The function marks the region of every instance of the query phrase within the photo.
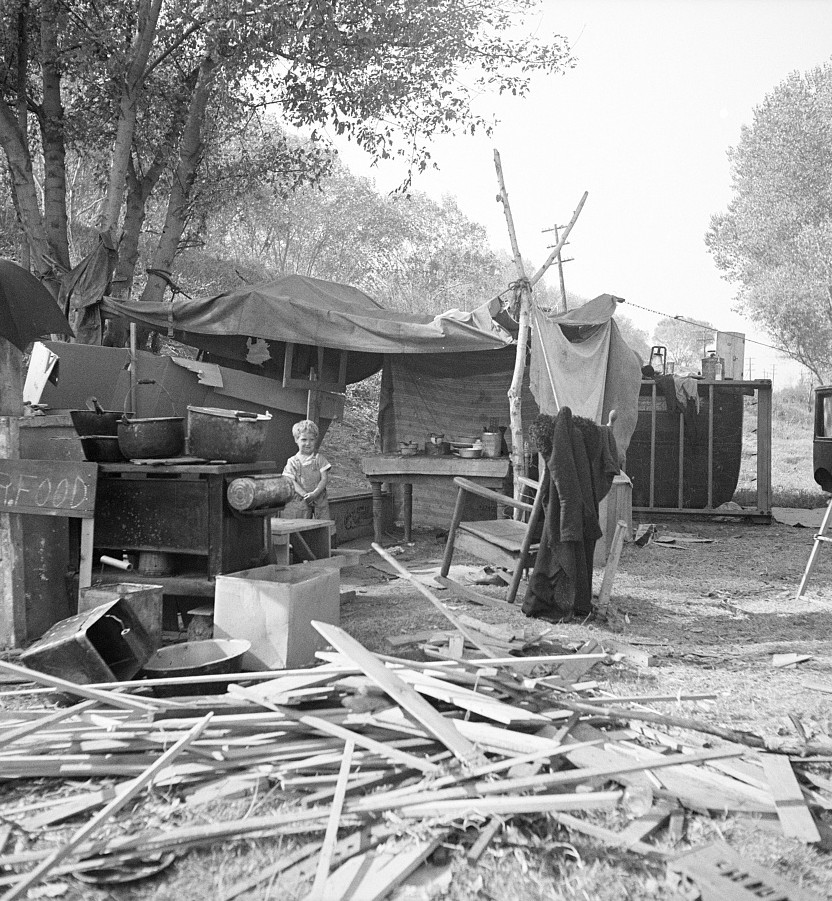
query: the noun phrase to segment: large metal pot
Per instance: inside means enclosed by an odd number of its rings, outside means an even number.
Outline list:
[[[263,447],[272,414],[188,406],[187,447],[189,455],[209,460],[223,460],[229,463],[249,463],[257,460]]]
[[[99,412],[87,410],[71,410],[70,415],[73,425],[79,437],[96,436],[116,436],[118,424],[124,414],[119,411],[103,411]]]
[[[182,453],[185,443],[185,434],[184,417],[157,417],[139,418],[127,413],[127,406],[134,389],[131,388],[125,400],[125,411],[118,425],[118,438],[121,451],[127,459],[165,458],[178,456]],[[155,384],[154,380],[140,379],[137,384]],[[164,386],[160,386],[165,392],[173,408],[173,402]]]

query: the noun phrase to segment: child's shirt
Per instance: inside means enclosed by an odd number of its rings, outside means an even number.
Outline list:
[[[288,459],[285,465],[283,474],[294,479],[308,492],[314,491],[320,483],[322,474],[332,468],[329,462],[320,452],[305,457],[299,452]],[[326,495],[326,489],[322,494]]]

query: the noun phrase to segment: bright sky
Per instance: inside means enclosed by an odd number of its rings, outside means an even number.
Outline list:
[[[528,99],[483,98],[483,109],[492,110],[500,121],[492,138],[458,138],[438,140],[432,153],[441,170],[420,177],[413,186],[435,197],[452,193],[467,216],[485,225],[495,247],[510,248],[502,208],[495,200],[497,184],[492,151],[499,150],[521,251],[535,268],[544,262],[552,236],[543,231],[568,222],[584,190],[590,195],[571,236],[565,273],[567,289],[588,298],[607,291],[641,306],[672,315],[707,319],[722,330],[744,332],[749,340],[770,341],[767,335],[732,311],[735,288],[720,277],[702,240],[712,214],[724,209],[731,195],[727,150],[738,143],[741,126],[751,124],[753,110],[775,86],[794,70],[804,72],[832,58],[832,2],[828,0],[545,0],[537,34],[562,34],[570,40],[578,65],[562,75],[538,79]],[[776,387],[795,381],[801,368],[762,346],[746,344],[754,378],[774,377]],[[619,308],[651,335],[659,317],[625,305]],[[401,171],[377,177],[378,188],[388,189],[401,179]],[[351,153],[345,159],[354,168],[366,170]],[[554,269],[549,283],[557,285]]]

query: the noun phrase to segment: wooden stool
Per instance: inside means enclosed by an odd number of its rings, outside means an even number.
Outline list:
[[[275,563],[281,565],[291,564],[290,546],[296,556],[306,560],[324,559],[331,557],[331,527],[335,526],[333,520],[271,518],[272,551]]]

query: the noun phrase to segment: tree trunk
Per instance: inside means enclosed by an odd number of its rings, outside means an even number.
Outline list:
[[[15,114],[1,98],[0,100],[0,144],[3,148],[8,162],[17,211],[29,245],[32,259],[40,262],[48,253],[48,244],[32,168],[31,158]]]
[[[205,57],[201,63],[195,89],[192,95],[182,136],[179,164],[174,172],[164,228],[153,257],[152,268],[167,271],[171,270],[188,217],[191,192],[203,151],[202,130],[206,108],[210,98],[216,64],[212,57]],[[142,296],[142,301],[158,301],[162,299],[166,285],[165,280],[155,275],[150,275]]]
[[[47,238],[51,253],[65,271],[71,268],[68,238],[68,221],[66,203],[66,179],[63,111],[61,96],[61,74],[58,59],[58,13],[56,0],[42,0],[41,33],[43,99],[40,120],[44,158],[44,216]],[[33,264],[40,275],[45,271],[45,264],[35,259]],[[58,286],[52,286],[56,294]]]
[[[114,229],[118,225],[127,179],[137,115],[138,104],[143,88],[150,51],[152,47],[163,0],[140,0],[137,18],[138,24],[131,48],[130,61],[120,101],[119,116],[111,161],[107,192],[101,216],[101,228],[106,231]]]

